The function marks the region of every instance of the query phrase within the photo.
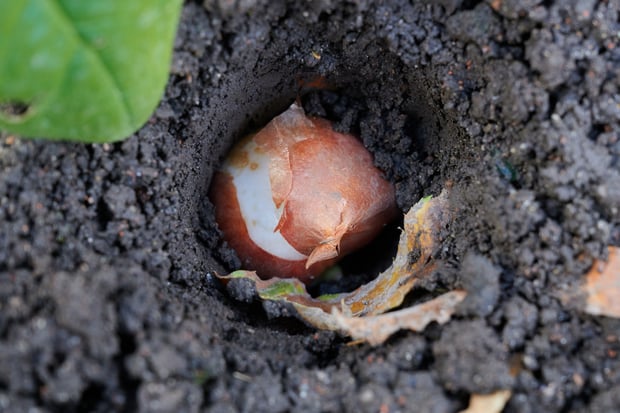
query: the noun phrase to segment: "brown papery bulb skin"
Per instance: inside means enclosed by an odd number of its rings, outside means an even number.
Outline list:
[[[300,106],[293,104],[288,110],[275,118],[260,131],[243,139],[234,147],[220,170],[215,173],[209,196],[215,207],[216,219],[226,241],[237,253],[245,269],[254,270],[263,278],[278,277],[294,277],[308,283],[343,256],[369,243],[383,227],[400,214],[396,205],[394,188],[374,165],[371,155],[355,137],[334,131],[330,122],[324,119],[307,117]]]

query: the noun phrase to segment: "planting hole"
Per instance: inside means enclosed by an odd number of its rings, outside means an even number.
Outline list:
[[[364,51],[353,48],[334,53],[334,59],[321,59],[320,65],[326,65],[324,72],[319,69],[310,74],[302,67],[283,64],[280,55],[265,55],[258,69],[251,74],[241,71],[229,78],[221,94],[226,103],[214,109],[210,122],[217,135],[204,146],[205,170],[205,183],[210,187],[231,149],[248,134],[259,131],[297,100],[307,116],[329,120],[336,132],[354,135],[372,156],[374,166],[382,172],[382,176],[394,186],[398,213],[373,241],[360,249],[347,254],[318,281],[311,279],[302,280],[313,296],[350,291],[374,279],[392,264],[403,225],[404,214],[425,197],[440,195],[448,183],[463,179],[454,176],[455,171],[463,170],[462,165],[473,160],[469,136],[456,122],[453,113],[440,105],[434,93],[442,87],[434,75],[422,68],[414,72],[405,70],[400,59],[387,53],[381,60],[366,59]],[[222,275],[238,270],[252,270],[223,238],[221,228],[216,222],[216,213],[210,201],[200,212],[204,230],[200,233],[209,255],[222,266],[212,270]]]

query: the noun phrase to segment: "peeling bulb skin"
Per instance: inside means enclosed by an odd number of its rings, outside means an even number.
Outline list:
[[[219,171],[215,173],[209,195],[215,207],[216,220],[226,240],[242,261],[243,269],[254,270],[263,278],[279,277],[283,278],[294,277],[308,283],[343,256],[369,243],[387,224],[398,216],[394,188],[374,165],[371,155],[355,137],[335,132],[328,120],[307,117],[301,107],[294,103],[288,110],[275,118],[256,134],[248,136],[236,144]]]

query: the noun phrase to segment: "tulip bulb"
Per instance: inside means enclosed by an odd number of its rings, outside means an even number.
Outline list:
[[[215,216],[224,238],[237,253],[245,269],[255,270],[260,277],[295,277],[307,283],[343,256],[369,243],[383,227],[398,215],[393,185],[382,177],[382,173],[374,166],[371,154],[355,137],[334,131],[330,122],[324,119],[307,117],[301,107],[294,103],[288,110],[275,118],[256,134],[249,135],[236,144],[220,169],[215,173],[209,195],[215,207]]]

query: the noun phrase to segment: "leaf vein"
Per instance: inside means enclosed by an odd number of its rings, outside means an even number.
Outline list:
[[[78,29],[67,11],[60,0],[51,0],[50,3],[56,6],[58,14],[67,22],[67,27],[71,28],[77,41],[96,58],[98,63],[104,70],[104,72],[120,96],[120,99],[123,105],[125,113],[127,114],[129,124],[133,126],[134,118],[130,105],[118,79],[114,74],[114,72],[103,57],[91,43],[82,34]]]

